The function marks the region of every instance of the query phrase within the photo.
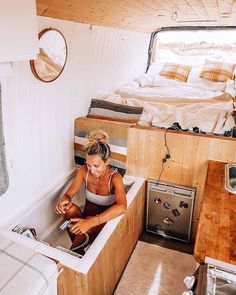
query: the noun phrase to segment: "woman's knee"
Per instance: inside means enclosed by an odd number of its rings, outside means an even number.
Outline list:
[[[77,205],[73,204],[72,205],[69,209],[67,209],[64,215],[64,219],[68,220],[69,219],[74,218],[78,218],[83,217],[82,211],[81,210]]]

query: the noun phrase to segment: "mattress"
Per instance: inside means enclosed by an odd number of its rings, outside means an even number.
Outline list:
[[[133,83],[122,88],[110,95],[100,98],[105,100],[127,105],[143,107],[143,112],[138,125],[161,127],[159,128],[168,128],[177,122],[181,125],[182,129],[186,129],[190,130],[196,127],[200,129],[202,132],[218,134],[223,134],[227,131],[231,130],[235,125],[234,117],[231,115],[235,107],[233,94],[234,90],[232,81],[228,86],[226,83],[217,84],[209,83],[209,90],[207,90],[207,82],[201,83],[201,86],[193,87],[193,83],[188,85],[182,82],[170,81],[170,87],[166,82],[162,85],[158,87],[140,87],[137,83]]]

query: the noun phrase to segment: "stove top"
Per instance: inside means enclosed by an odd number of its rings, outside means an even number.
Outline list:
[[[222,262],[218,260],[212,259],[207,259],[205,260],[206,266],[207,277],[206,282],[206,295],[235,295],[236,293],[236,266]]]

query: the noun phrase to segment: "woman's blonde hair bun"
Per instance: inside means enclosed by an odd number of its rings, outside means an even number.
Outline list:
[[[88,155],[100,155],[104,161],[108,159],[110,157],[111,153],[110,148],[108,142],[109,142],[109,138],[106,132],[99,130],[93,130],[92,132],[91,130],[87,138],[88,139],[88,143],[83,146],[84,149]]]
[[[103,131],[99,130],[93,130],[92,132],[91,130],[88,136],[88,140],[91,141],[103,142],[107,143],[109,142],[109,138],[107,133]]]

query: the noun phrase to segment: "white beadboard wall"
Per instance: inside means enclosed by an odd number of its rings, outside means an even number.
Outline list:
[[[42,17],[38,17],[38,28],[40,32],[43,28],[53,27],[59,29],[63,34],[67,42],[68,48],[68,58],[64,71],[58,79],[51,83],[44,83],[36,80],[31,72],[28,62],[13,62],[13,76],[1,78],[3,110],[3,118],[6,154],[9,177],[9,187],[7,192],[0,197],[0,216],[6,223],[23,212],[23,210],[41,198],[58,184],[64,181],[73,169],[73,124],[75,118],[86,114],[91,98],[113,91],[145,72],[150,34],[133,32],[78,23]]]

